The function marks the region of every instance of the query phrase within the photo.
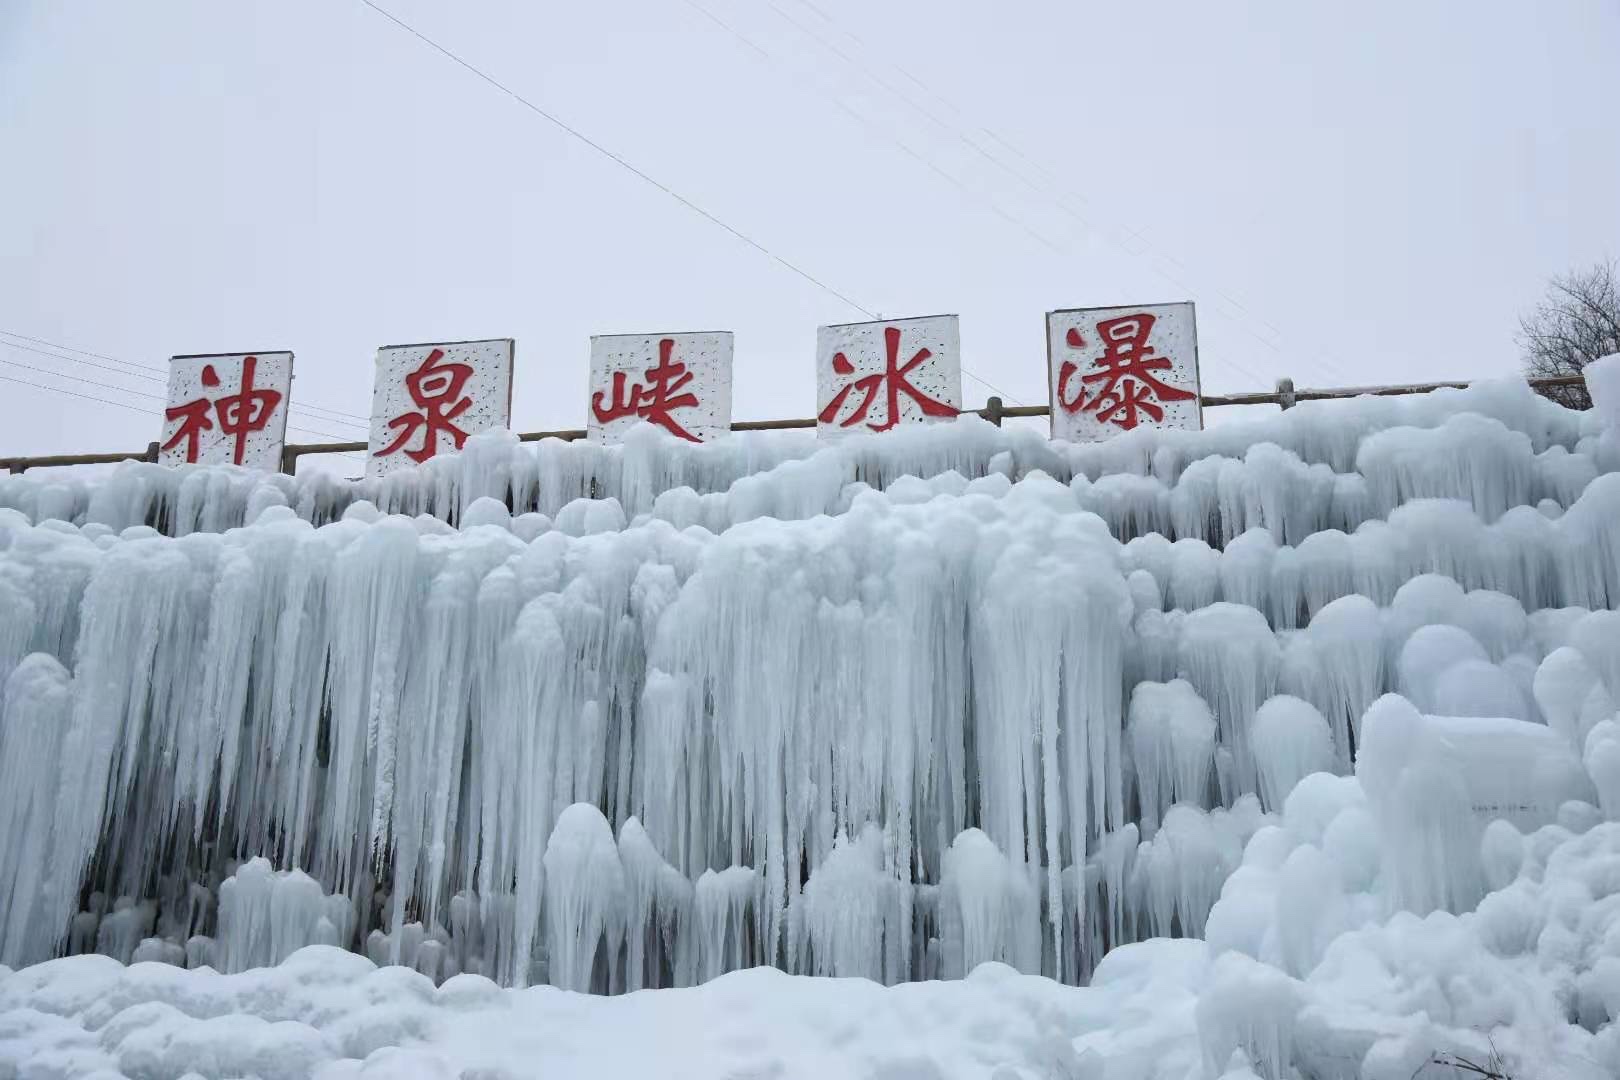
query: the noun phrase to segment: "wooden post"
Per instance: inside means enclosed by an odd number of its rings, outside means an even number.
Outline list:
[[[153,441],[148,444],[144,460],[153,463],[157,463],[160,458],[160,445],[158,441]]]
[[[981,415],[991,423],[999,428],[1002,424],[1004,406],[1002,400],[999,396],[990,396],[987,401],[986,407],[981,411]]]
[[[1287,377],[1279,378],[1276,385],[1279,406],[1283,410],[1287,410],[1293,407],[1297,402],[1295,388],[1292,378]]]

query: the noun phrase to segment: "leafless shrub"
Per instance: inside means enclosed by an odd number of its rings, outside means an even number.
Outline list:
[[[1620,350],[1620,274],[1612,261],[1562,275],[1551,281],[1546,295],[1531,312],[1521,316],[1517,340],[1524,352],[1524,372],[1529,377],[1577,376],[1588,363]],[[1584,385],[1541,388],[1541,394],[1570,408],[1587,409],[1592,405]]]

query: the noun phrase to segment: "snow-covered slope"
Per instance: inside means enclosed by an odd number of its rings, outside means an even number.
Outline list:
[[[1074,447],[972,421],[836,444],[761,435],[698,448],[643,432],[623,450],[486,437],[416,472],[372,484],[130,464],[95,482],[0,477],[0,964],[37,964],[0,980],[0,1060],[145,1075],[305,1075],[319,1061],[415,1076],[470,1066],[600,1076],[681,1054],[670,1075],[934,1075],[1216,1077],[1247,1062],[1265,1077],[1407,1077],[1434,1052],[1505,1056],[1547,1077],[1620,1074],[1620,404],[1600,369],[1594,413],[1568,413],[1516,385],[1302,407],[1263,421]],[[891,983],[965,975],[992,961],[964,984],[895,988],[730,971],[757,965]],[[621,1000],[496,989],[495,982],[608,992],[701,984]],[[635,1045],[581,1049],[628,1026],[673,1029]],[[576,1032],[530,1044],[513,1027]],[[159,967],[50,956],[91,952]]]

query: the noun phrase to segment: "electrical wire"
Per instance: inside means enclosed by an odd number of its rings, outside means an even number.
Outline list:
[[[680,204],[813,285],[873,320],[880,318],[874,310],[852,299],[739,229],[652,176],[626,159],[494,77],[426,34],[371,0],[358,0],[364,5],[562,131],[663,193]],[[1017,404],[1023,404],[964,366],[963,373]]]
[[[896,134],[855,110],[834,94],[816,88],[836,107],[863,127],[879,136],[963,194],[982,203],[1002,220],[1016,227],[1055,255],[1069,257],[1076,255],[1071,247],[1060,247],[1025,220],[1008,210],[988,194],[975,188],[907,143]],[[847,64],[864,74],[876,84],[940,126],[948,128],[947,124],[886,81],[772,3],[767,3],[770,9],[800,32],[812,38]],[[686,5],[726,32],[780,70],[789,68],[770,51],[728,23],[696,0],[682,0]],[[1234,360],[1222,355],[1221,364],[1253,379],[1260,380],[1261,376]],[[1149,267],[1156,273],[1190,294],[1196,291],[1192,286],[1154,267]],[[958,132],[958,138],[987,159],[994,161],[984,150]],[[1094,231],[1102,232],[1059,202],[1059,208]]]
[[[0,373],[0,380],[79,399],[121,408],[150,417],[150,410],[130,404],[31,381]],[[329,455],[357,462],[365,460],[348,452]]]
[[[952,134],[973,151],[1039,193],[1046,194],[1059,209],[1134,258],[1147,251],[1183,270],[1189,270],[1186,264],[1147,238],[1142,232],[1109,215],[1100,215],[1126,240],[1121,240],[1096,222],[1070,207],[1060,194],[1041,187],[984,148],[967,134],[927,109],[820,34],[786,12],[773,0],[765,4],[786,22],[861,73],[878,86],[944,130]],[[1280,338],[1283,334],[1275,325],[1255,314],[1223,288],[1217,286],[1211,291],[1242,315],[1226,317],[1265,347],[1281,356],[1279,347],[1246,323],[1249,318]],[[1057,185],[1062,182],[1012,143],[989,129],[980,130]],[[960,116],[962,108],[902,67],[895,67],[910,82]],[[836,20],[808,0],[797,1],[865,51],[865,42],[839,25]],[[1165,280],[1190,293],[1201,291],[1176,276],[1150,264],[1149,269]],[[1323,353],[1314,358],[1321,366],[1345,379],[1351,378]],[[1259,376],[1227,359],[1226,364],[1258,380]],[[1129,239],[1141,244],[1143,251],[1131,251]],[[1069,190],[1066,194],[1089,204],[1085,197]],[[755,51],[769,56],[758,44],[747,42]],[[689,6],[698,7],[694,0],[684,0]],[[717,17],[710,15],[711,20],[724,26]]]
[[[65,374],[49,369],[0,358],[0,364],[87,385],[166,403],[167,397],[130,389],[125,387]],[[289,423],[290,429],[324,437],[340,442],[350,442],[356,440],[329,432]],[[57,389],[65,394],[73,392],[45,386],[41,386],[45,389]],[[11,379],[18,382],[23,380]],[[71,396],[85,396],[75,394]]]
[[[10,342],[0,342],[21,349],[96,368],[131,377],[146,379],[167,385],[168,369],[127,360],[0,328],[0,335],[16,338],[67,352],[95,358],[137,369],[127,373],[70,357],[46,352]],[[305,412],[331,414],[327,416],[317,416],[319,420],[353,424],[357,427],[369,428],[369,418],[356,414],[300,402],[293,404],[292,408]],[[152,372],[156,375],[141,374],[137,372]]]

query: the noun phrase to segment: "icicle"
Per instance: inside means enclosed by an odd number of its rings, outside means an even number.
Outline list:
[[[1620,720],[1610,719],[1594,725],[1585,740],[1583,758],[1584,765],[1596,789],[1599,804],[1608,820],[1620,822]]]
[[[618,847],[626,885],[626,991],[665,985],[664,972],[673,977],[677,963],[676,943],[690,935],[694,897],[692,884],[660,856],[637,818],[631,817],[621,827]]]
[[[1436,909],[1465,910],[1477,903],[1485,888],[1479,848],[1483,831],[1489,821],[1500,817],[1525,832],[1555,821],[1560,806],[1571,800],[1594,802],[1598,793],[1568,741],[1544,726],[1507,719],[1423,716],[1404,698],[1387,694],[1372,705],[1364,720],[1365,742],[1357,758],[1356,775],[1367,792],[1369,805],[1382,828],[1386,902],[1393,908],[1426,913]]]
[[[220,885],[218,940],[206,961],[229,973],[278,964],[299,949],[312,944],[347,944],[353,920],[352,908],[343,896],[325,896],[318,882],[299,871],[274,871],[267,859],[255,858],[243,864]]]
[[[1326,720],[1309,702],[1287,695],[1277,695],[1265,702],[1255,713],[1251,727],[1251,739],[1259,775],[1259,789],[1262,805],[1271,811],[1279,810],[1297,782],[1311,773],[1331,771],[1335,762],[1333,739]]]
[[[1323,607],[1312,619],[1306,635],[1315,656],[1315,677],[1308,685],[1299,688],[1327,717],[1332,730],[1337,771],[1349,772],[1354,746],[1359,745],[1361,717],[1367,707],[1379,696],[1386,679],[1381,615],[1370,599],[1360,595],[1343,597]]]
[[[1265,1080],[1286,1080],[1292,1073],[1294,1027],[1305,996],[1300,983],[1274,968],[1237,953],[1225,953],[1214,962],[1210,984],[1198,995],[1197,1024],[1206,1077],[1220,1077],[1239,1051],[1256,1066],[1253,1071]]]
[[[550,983],[565,989],[584,991],[592,989],[593,973],[599,952],[611,963],[624,932],[625,906],[625,876],[609,824],[596,807],[578,802],[561,812],[545,849],[546,891],[546,920]]]
[[[6,679],[0,708],[0,836],[0,964],[19,967],[50,958],[67,929],[77,903],[79,871],[89,852],[74,852],[57,819],[57,789],[66,763],[61,756],[73,707],[73,689],[69,673],[53,657],[38,653],[27,656]]]
[[[903,932],[899,899],[900,883],[883,869],[883,834],[874,826],[868,826],[855,841],[840,840],[810,877],[798,902],[798,916],[803,928],[802,969],[808,974],[841,977],[862,977],[881,982],[893,982],[902,972],[886,972],[886,941]]]
[[[731,866],[720,872],[707,870],[699,877],[694,889],[694,933],[686,941],[687,952],[676,985],[690,985],[717,977],[724,973],[750,966],[746,939],[749,910],[757,908],[761,882],[757,872],[746,866]]]
[[[1225,793],[1228,800],[1257,790],[1257,776],[1248,733],[1256,708],[1274,693],[1278,675],[1279,651],[1275,637],[1263,617],[1253,609],[1222,602],[1189,614],[1182,626],[1181,657],[1184,676],[1210,706],[1218,722],[1222,744],[1233,753],[1235,790]]]
[[[958,835],[946,855],[941,890],[942,941],[945,951],[946,977],[963,977],[982,962],[999,961],[1029,973],[1039,971],[1039,902],[1027,868],[1006,858],[983,832],[971,828]]]
[[[1166,810],[1179,801],[1202,807],[1209,806],[1216,724],[1208,706],[1187,681],[1178,679],[1166,684],[1146,681],[1137,684],[1132,695],[1129,715],[1131,756],[1137,778],[1141,817],[1141,834],[1144,839],[1152,839]]]

